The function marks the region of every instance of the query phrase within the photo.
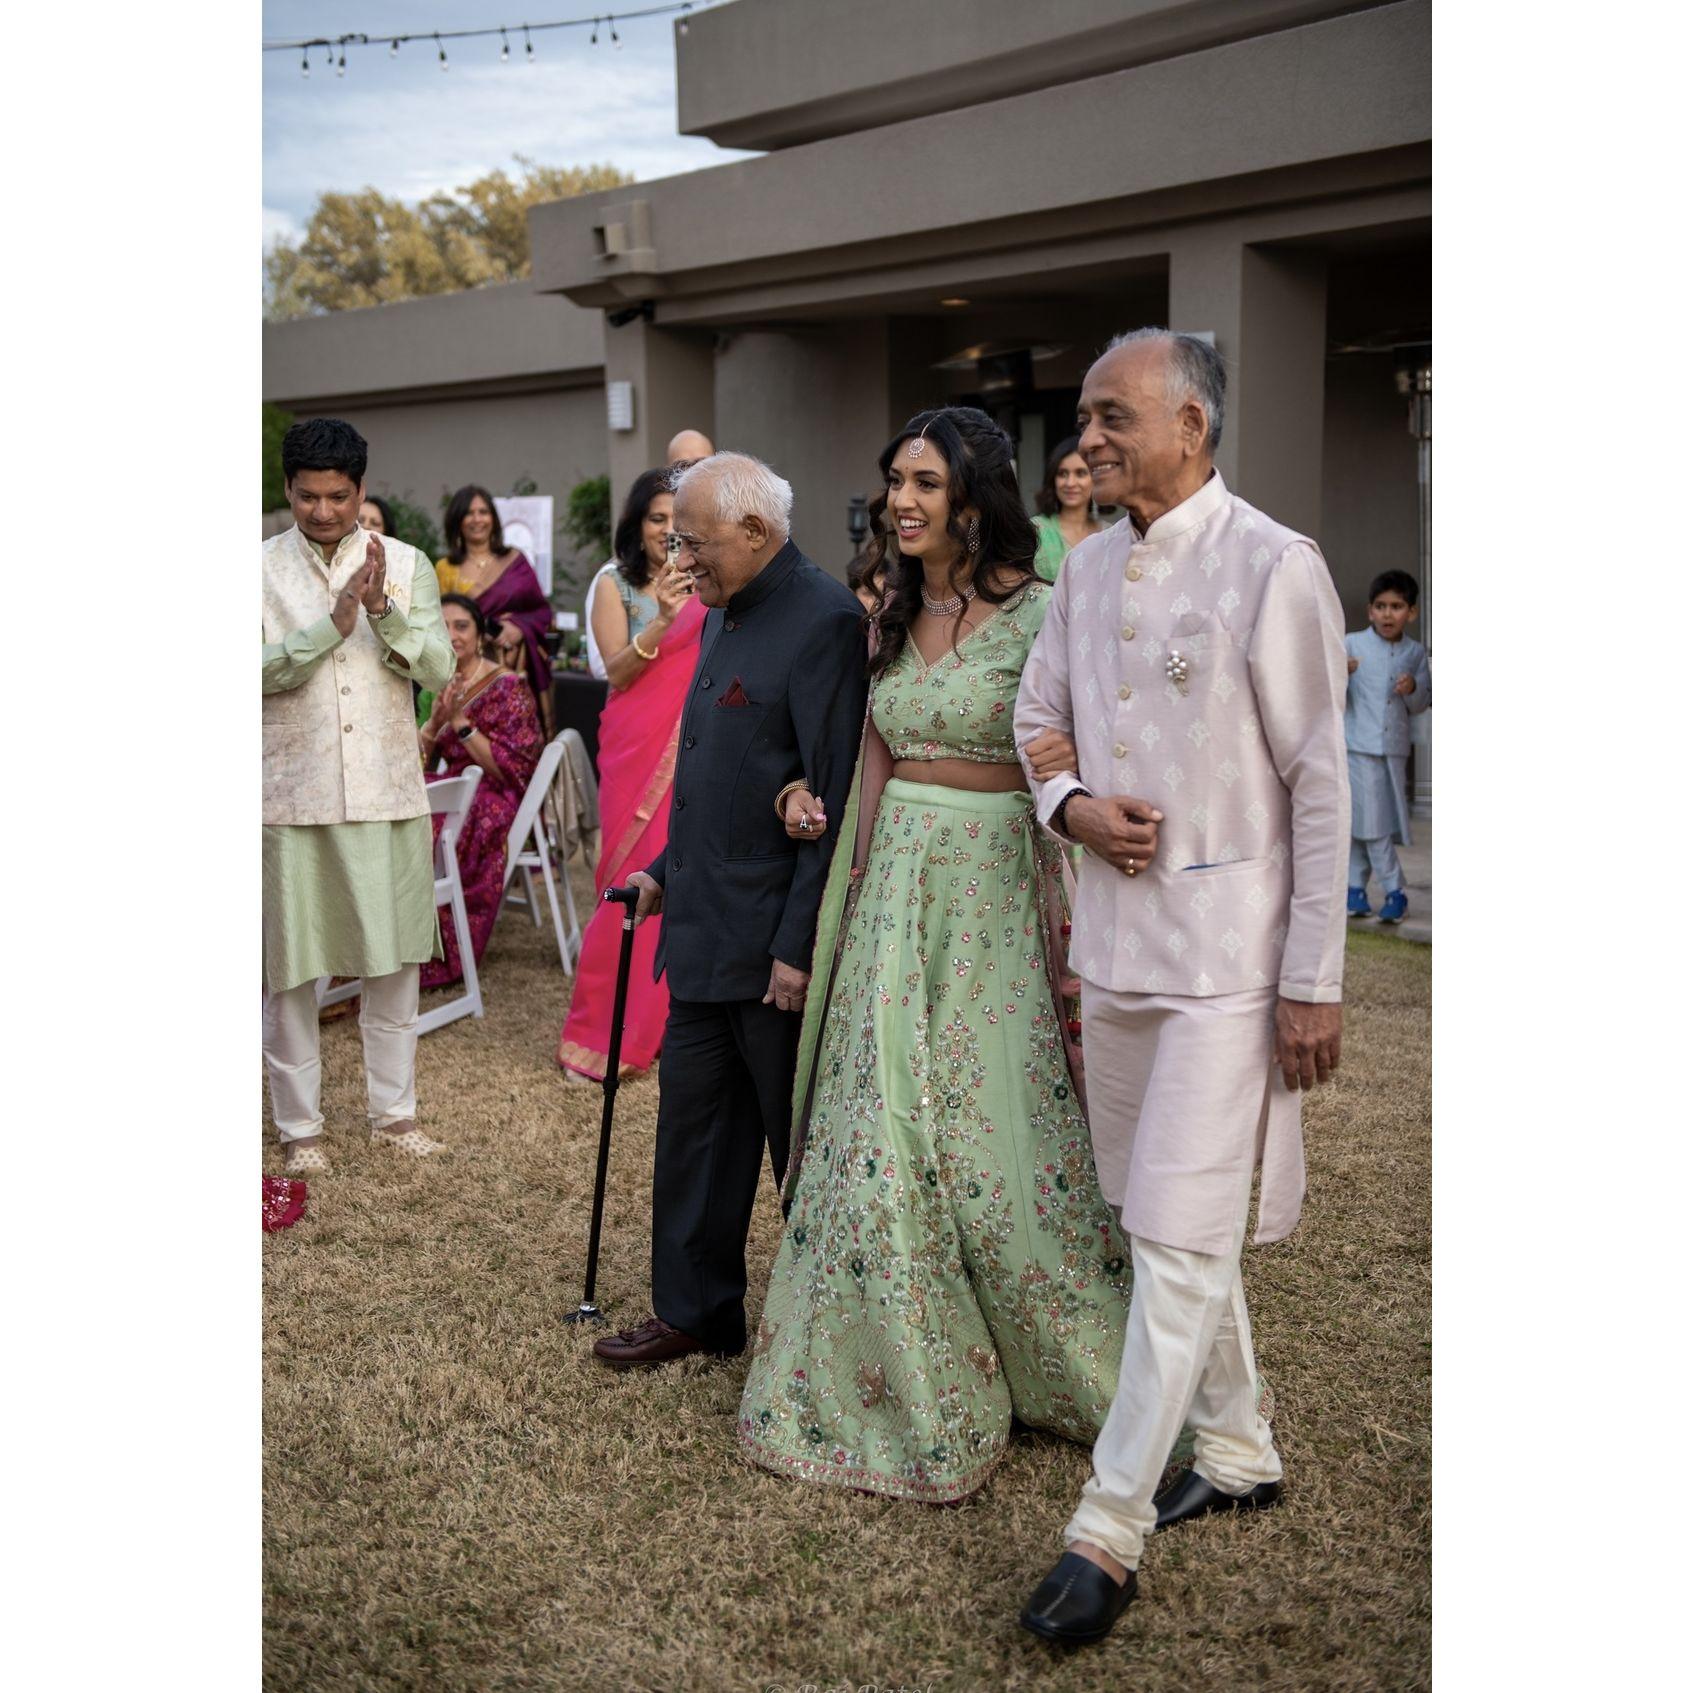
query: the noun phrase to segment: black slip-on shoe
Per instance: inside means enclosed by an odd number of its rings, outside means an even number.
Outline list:
[[[1210,1514],[1251,1512],[1275,1506],[1282,1497],[1281,1481],[1269,1481],[1259,1484],[1243,1495],[1231,1495],[1217,1488],[1191,1467],[1175,1479],[1152,1501],[1157,1512],[1155,1532]]]
[[[1046,1639],[1065,1645],[1078,1645],[1102,1641],[1136,1594],[1136,1575],[1131,1570],[1121,1587],[1103,1568],[1078,1554],[1066,1551],[1036,1590],[1018,1619],[1023,1627]]]

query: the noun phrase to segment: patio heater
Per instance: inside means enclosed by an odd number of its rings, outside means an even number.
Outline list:
[[[847,520],[849,537],[855,559],[862,548],[869,529],[869,522],[866,497],[861,494],[855,494],[849,497]]]

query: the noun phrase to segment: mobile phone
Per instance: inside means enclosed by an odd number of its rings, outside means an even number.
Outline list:
[[[665,541],[668,563],[671,569],[679,569],[679,557],[682,546],[681,537],[673,531],[666,533]],[[696,590],[690,577],[685,584],[686,591],[691,594]]]

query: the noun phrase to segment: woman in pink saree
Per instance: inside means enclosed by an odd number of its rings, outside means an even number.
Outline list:
[[[557,1057],[568,1081],[586,1082],[605,1078],[621,925],[616,908],[601,903],[598,896],[659,856],[666,844],[677,742],[684,699],[696,665],[704,613],[686,578],[670,564],[666,543],[673,508],[666,469],[643,472],[632,487],[614,536],[614,559],[596,575],[589,596],[589,615],[610,688],[598,731],[602,849],[595,879],[596,909],[586,933]],[[636,930],[623,1033],[621,1071],[626,1074],[649,1068],[659,1052],[668,1011],[668,988],[652,979],[658,924],[644,924]]]

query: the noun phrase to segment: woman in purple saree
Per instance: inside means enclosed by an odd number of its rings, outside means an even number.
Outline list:
[[[493,496],[477,485],[466,485],[454,494],[443,520],[449,554],[435,564],[441,593],[460,593],[475,599],[489,624],[508,624],[521,631],[526,651],[520,673],[528,681],[545,736],[552,734],[552,673],[543,638],[552,626],[553,612],[532,566],[521,551],[507,548]]]

